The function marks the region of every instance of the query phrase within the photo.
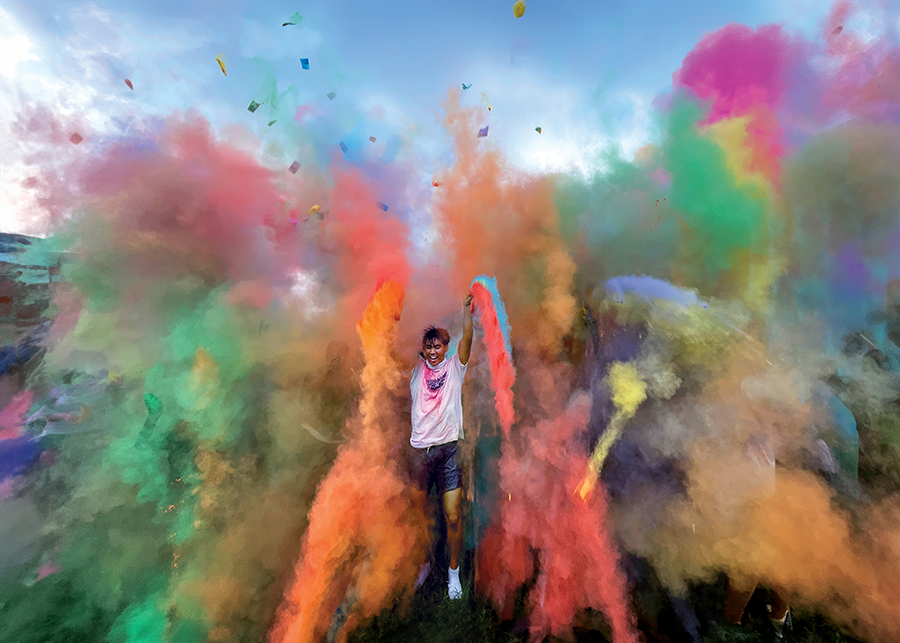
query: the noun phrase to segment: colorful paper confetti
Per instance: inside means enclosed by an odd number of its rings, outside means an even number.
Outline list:
[[[223,75],[227,76],[227,74],[225,64],[223,59],[222,58],[221,54],[216,57],[217,64],[218,63]]]
[[[369,141],[373,143],[376,142],[376,137],[374,136],[370,136],[369,139]]]
[[[302,165],[299,162],[295,161],[290,165],[289,170],[292,174],[296,174]]]
[[[248,111],[252,113],[256,111],[259,107],[260,105],[259,103],[255,101],[251,101],[251,102],[248,107]]]
[[[300,61],[302,69],[307,70],[311,69],[310,68],[309,59],[307,58],[301,58]]]
[[[489,129],[489,126],[485,126],[484,128],[480,129],[478,133],[478,137],[487,137]]]
[[[134,89],[133,84],[131,80],[126,78],[124,81],[127,86],[132,90]]]
[[[80,134],[76,132],[71,135],[70,140],[73,144],[77,145],[81,143],[84,139],[83,138]]]
[[[284,22],[282,26],[298,25],[303,19],[299,12],[296,12],[290,16],[286,22]]]
[[[327,97],[330,99],[328,100],[333,100],[336,96],[337,95],[333,92],[331,92],[327,94]]]
[[[339,146],[343,153],[345,153],[345,155],[348,150],[348,147],[342,140],[339,144]]]

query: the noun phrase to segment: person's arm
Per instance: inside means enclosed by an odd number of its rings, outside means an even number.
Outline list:
[[[463,334],[458,349],[458,353],[460,361],[464,366],[467,365],[470,356],[473,337],[473,331],[472,306],[473,295],[469,293],[464,301]]]

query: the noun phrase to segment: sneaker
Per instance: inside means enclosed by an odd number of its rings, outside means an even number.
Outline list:
[[[455,574],[451,569],[448,581],[448,595],[451,600],[462,599],[462,588],[459,579],[459,570],[457,569]]]

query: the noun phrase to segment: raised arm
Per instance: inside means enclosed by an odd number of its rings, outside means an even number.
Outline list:
[[[470,356],[473,337],[473,323],[471,307],[473,296],[470,292],[464,300],[463,332],[458,349],[458,353],[460,361],[463,365],[466,365]]]

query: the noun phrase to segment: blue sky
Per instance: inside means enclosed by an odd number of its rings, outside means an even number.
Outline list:
[[[334,111],[334,138],[359,127],[358,114],[378,115],[379,138],[397,135],[414,142],[422,164],[446,162],[447,144],[438,124],[448,88],[473,83],[464,100],[476,104],[484,91],[492,104],[490,141],[504,150],[512,162],[534,172],[590,166],[597,151],[613,144],[629,155],[646,139],[652,98],[666,89],[683,57],[704,35],[734,21],[754,26],[774,21],[806,34],[814,33],[830,4],[814,0],[742,2],[695,0],[684,2],[531,0],[522,19],[512,17],[512,0],[436,2],[364,2],[357,0],[274,2],[60,2],[15,0],[0,3],[0,127],[5,135],[24,104],[46,103],[62,116],[84,118],[92,132],[115,136],[136,119],[188,109],[199,110],[220,132],[238,125],[266,137],[267,108],[254,115],[245,110],[269,72],[277,78],[279,92],[293,84],[298,94],[290,99]],[[34,209],[19,185],[29,172],[23,160],[31,150],[4,135],[0,203],[0,229],[38,232]],[[280,26],[295,11],[305,17],[300,26]],[[223,77],[214,59],[222,53],[229,75]],[[299,57],[309,57],[311,70],[300,69]],[[338,95],[333,102],[323,98],[330,90]],[[124,78],[133,80],[135,91],[126,88]]]

